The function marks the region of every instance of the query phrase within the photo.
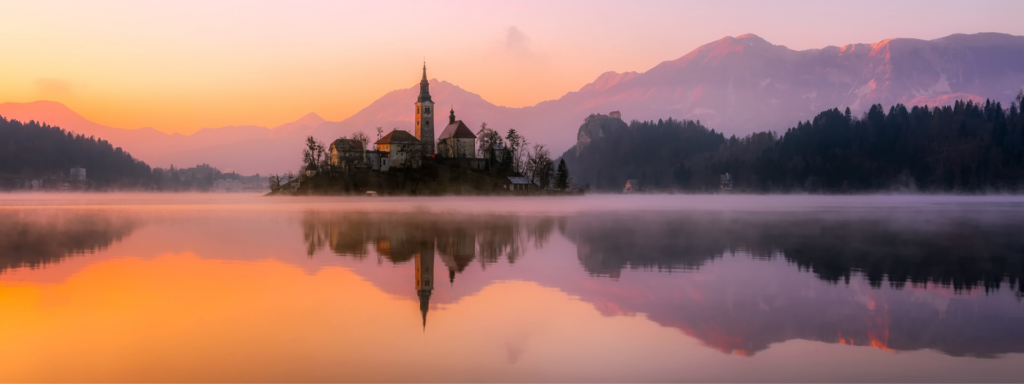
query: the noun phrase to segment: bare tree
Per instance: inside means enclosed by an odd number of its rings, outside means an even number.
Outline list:
[[[496,160],[494,150],[494,146],[504,146],[504,140],[499,133],[495,130],[488,128],[486,123],[482,123],[481,128],[477,135],[479,143],[478,154],[481,157],[489,160]]]
[[[533,151],[527,154],[526,165],[527,174],[530,181],[538,184],[542,189],[546,189],[551,185],[552,175],[555,170],[553,161],[550,157],[549,151],[542,144],[534,144]]]
[[[269,177],[269,188],[271,191],[275,191],[279,189],[280,189],[281,183],[281,176],[280,176],[276,174],[271,174]]]
[[[329,166],[329,157],[326,148],[323,143],[317,140],[312,136],[308,136],[306,142],[306,147],[303,151],[303,163],[307,166],[312,165],[319,170],[324,170],[328,164]]]
[[[364,132],[360,131],[356,132],[351,135],[351,139],[359,141],[364,144],[368,142],[369,138]]]

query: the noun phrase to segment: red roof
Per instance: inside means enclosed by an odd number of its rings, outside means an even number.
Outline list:
[[[458,120],[453,123],[449,124],[442,132],[438,138],[438,140],[454,137],[455,138],[472,138],[474,139],[478,137],[460,120]]]
[[[417,144],[421,142],[416,137],[409,133],[403,130],[394,130],[377,141],[375,144],[400,144],[415,143]]]

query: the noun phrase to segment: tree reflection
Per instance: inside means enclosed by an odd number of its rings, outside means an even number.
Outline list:
[[[126,218],[91,212],[53,212],[45,213],[33,212],[30,216],[27,211],[9,210],[0,212],[0,273],[14,268],[41,268],[73,256],[98,252],[128,236],[136,227],[136,222]]]
[[[581,215],[569,219],[565,235],[576,244],[580,263],[591,275],[617,277],[626,268],[669,270],[698,268],[705,263],[728,253],[743,252],[757,258],[781,257],[829,282],[849,281],[853,273],[862,273],[874,288],[886,281],[895,288],[929,283],[952,287],[958,291],[978,289],[993,290],[1005,285],[1023,292],[1020,280],[1024,273],[1024,238],[1019,233],[1024,224],[1024,218],[998,214],[939,217],[915,213],[887,216],[839,213],[713,212],[690,212],[677,214],[613,215]]]
[[[459,274],[475,259],[483,268],[503,260],[514,264],[528,246],[541,247],[547,242],[556,225],[556,218],[509,215],[490,215],[446,214],[410,212],[402,213],[372,212],[310,212],[303,214],[302,226],[309,256],[326,247],[337,255],[363,259],[372,251],[379,257],[396,264],[411,262],[416,254],[437,252],[447,268]]]

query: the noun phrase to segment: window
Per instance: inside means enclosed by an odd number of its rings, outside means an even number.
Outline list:
[[[425,109],[425,113],[428,114],[432,113],[431,112],[431,108],[430,107],[426,107]]]
[[[420,106],[417,106],[416,111],[417,114],[420,114],[421,112]]]

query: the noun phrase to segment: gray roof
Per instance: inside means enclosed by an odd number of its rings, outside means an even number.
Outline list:
[[[521,177],[509,176],[508,179],[511,183],[512,184],[530,184],[530,181],[525,177]]]
[[[354,139],[346,139],[342,138],[334,141],[331,145],[331,149],[341,152],[342,151],[362,151],[364,148],[363,144],[361,141]]]

